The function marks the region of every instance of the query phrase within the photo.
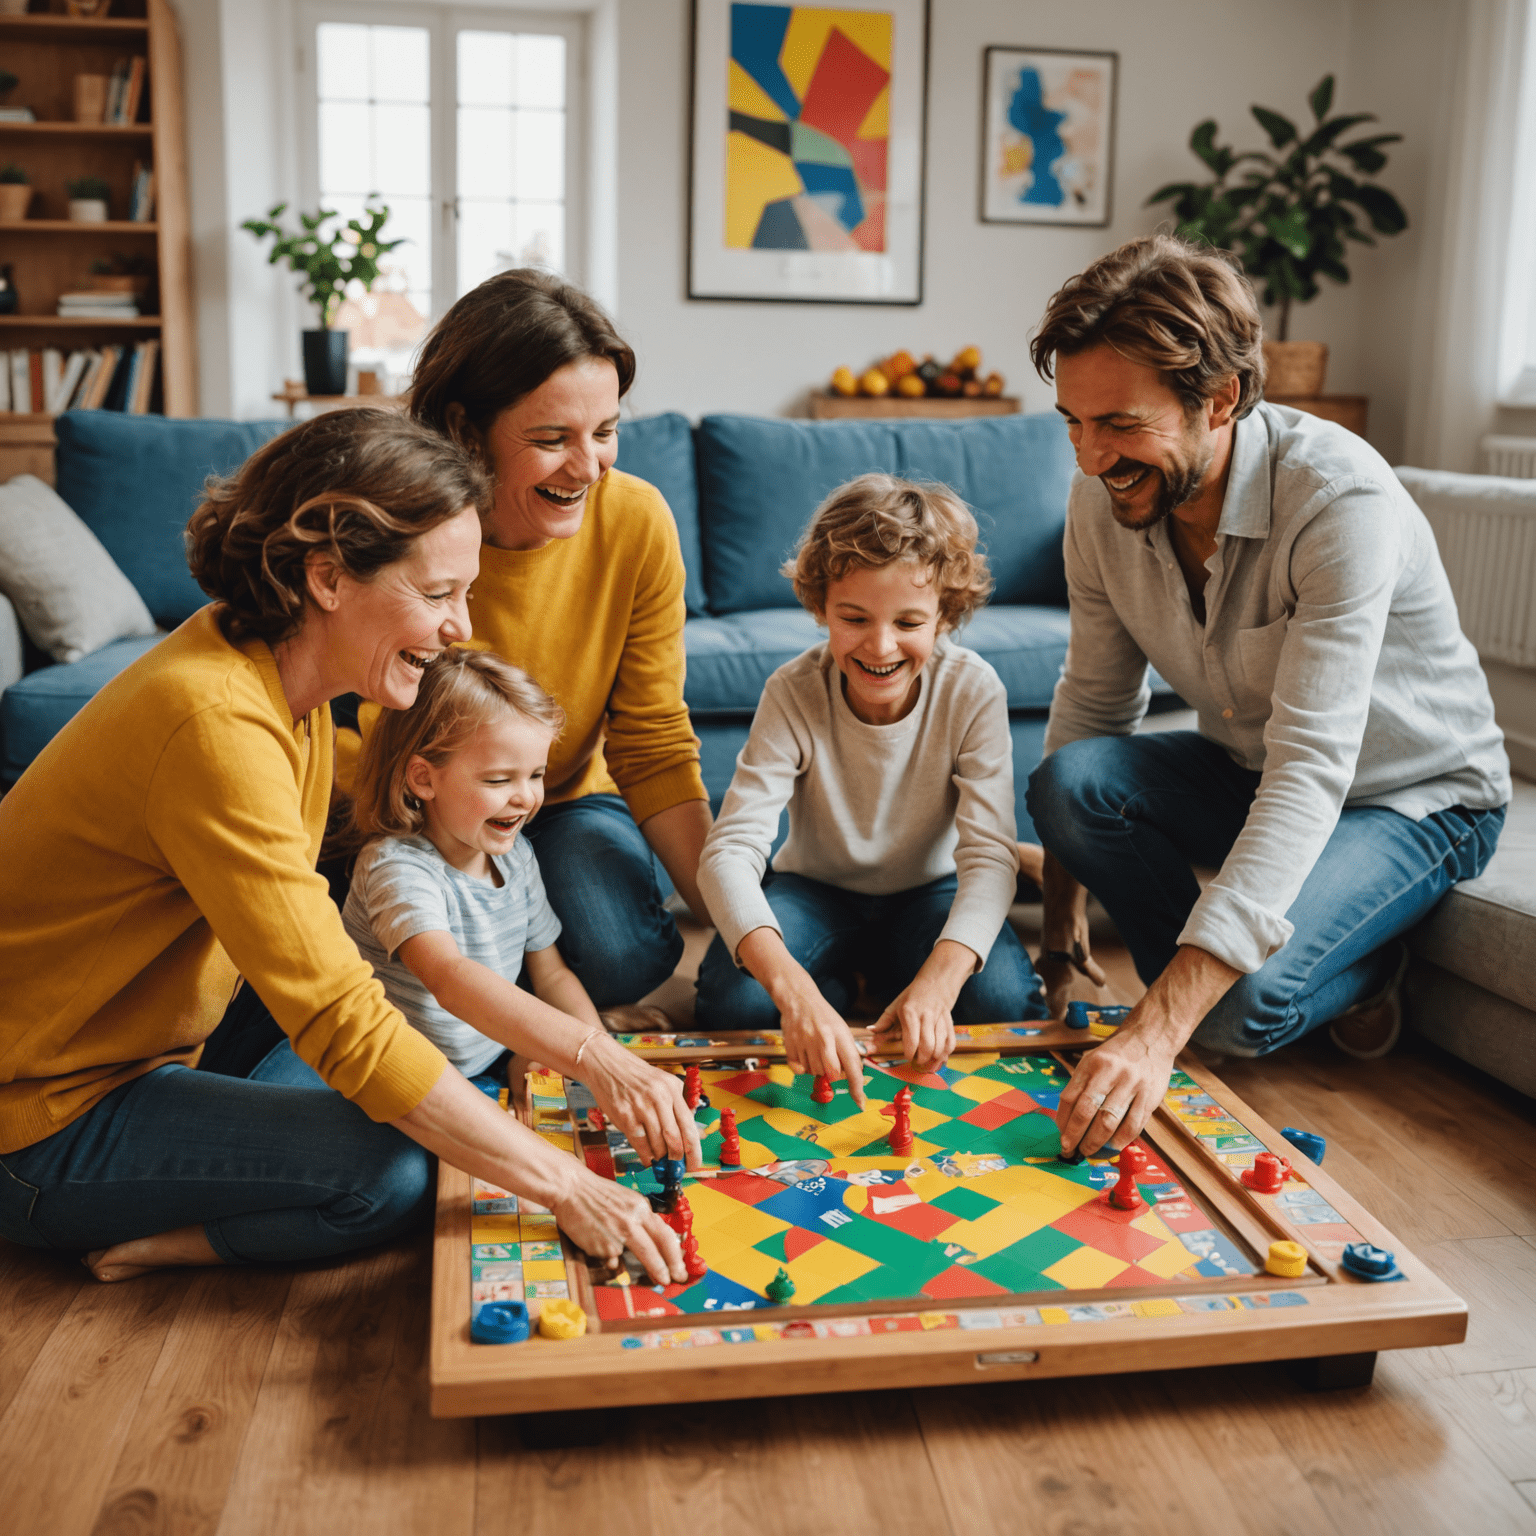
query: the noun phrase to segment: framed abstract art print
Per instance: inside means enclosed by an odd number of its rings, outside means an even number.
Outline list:
[[[984,51],[980,218],[983,222],[1104,226],[1110,222],[1118,55],[1112,53],[1072,52],[1038,48],[990,47]]]
[[[916,305],[921,301],[928,0],[838,0],[827,6],[759,3],[755,0],[694,0],[689,253],[689,298]]]

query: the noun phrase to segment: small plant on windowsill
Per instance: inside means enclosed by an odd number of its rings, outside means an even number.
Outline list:
[[[1254,104],[1251,110],[1277,154],[1254,151],[1239,153],[1217,142],[1218,125],[1211,118],[1200,123],[1190,136],[1190,148],[1215,175],[1209,182],[1167,184],[1148,198],[1148,205],[1172,200],[1180,234],[1236,253],[1245,272],[1262,286],[1263,303],[1279,307],[1277,342],[1266,342],[1271,394],[1312,395],[1321,392],[1328,348],[1322,343],[1288,341],[1292,304],[1308,302],[1319,294],[1319,275],[1342,284],[1350,281],[1347,241],[1375,245],[1374,235],[1393,236],[1407,227],[1407,214],[1388,190],[1360,177],[1373,176],[1388,164],[1382,146],[1402,140],[1400,133],[1371,134],[1342,144],[1337,141],[1359,125],[1376,121],[1372,113],[1329,115],[1333,103],[1334,76],[1324,76],[1307,98],[1315,123],[1305,131],[1279,112]]]
[[[25,218],[32,192],[25,169],[12,162],[0,167],[0,223],[20,221]]]
[[[286,261],[289,269],[302,277],[307,299],[317,310],[321,328],[302,333],[306,386],[311,396],[342,395],[346,389],[348,332],[331,329],[337,310],[350,285],[356,283],[367,294],[380,276],[379,259],[406,241],[381,238],[390,210],[371,193],[360,215],[326,233],[323,226],[341,217],[336,211],[321,209],[314,214],[298,214],[299,230],[291,231],[279,222],[287,210],[286,202],[273,206],[265,219],[248,219],[241,226],[260,240],[273,239],[268,264]]]

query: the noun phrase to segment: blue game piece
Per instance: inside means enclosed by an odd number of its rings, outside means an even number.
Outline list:
[[[474,1315],[471,1325],[471,1337],[473,1342],[484,1344],[508,1344],[528,1340],[530,1330],[527,1308],[523,1302],[510,1301],[484,1303]]]
[[[1068,1002],[1064,1021],[1067,1027],[1074,1029],[1087,1029],[1090,1023],[1089,1010],[1089,1005],[1081,1000],[1073,1000]]]
[[[1323,1162],[1327,1147],[1324,1136],[1290,1127],[1282,1127],[1281,1132],[1283,1137],[1319,1167]]]
[[[1394,1278],[1398,1273],[1394,1253],[1362,1242],[1348,1245],[1343,1250],[1341,1262],[1346,1270],[1361,1279],[1374,1281]]]

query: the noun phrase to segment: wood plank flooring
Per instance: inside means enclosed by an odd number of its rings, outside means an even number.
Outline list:
[[[1276,1536],[1532,1533],[1536,1521],[1536,1104],[1413,1039],[1380,1063],[1352,1063],[1317,1037],[1258,1062],[1224,1061],[1216,1070],[1275,1124],[1297,1124],[1329,1137],[1328,1166],[1471,1303],[1471,1334],[1462,1347],[1384,1354],[1371,1390],[1310,1395],[1277,1366],[623,1410],[598,1446],[531,1450],[516,1419],[434,1422],[425,1411],[424,1367],[430,1263],[428,1235],[344,1262],[273,1271],[184,1271],[101,1288],[72,1259],[0,1245],[0,1531],[15,1536],[566,1536],[575,1530],[665,1536],[681,1531],[779,1536],[971,1536],[976,1533]],[[1100,941],[1118,995],[1139,991],[1126,962]]]

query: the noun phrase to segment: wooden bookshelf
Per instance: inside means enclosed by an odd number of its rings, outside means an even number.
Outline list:
[[[74,18],[61,14],[0,15],[0,57],[20,81],[6,105],[31,107],[37,122],[0,122],[0,164],[13,161],[25,168],[34,191],[25,221],[0,223],[0,263],[13,266],[21,312],[0,317],[0,348],[79,347],[158,335],[164,413],[173,417],[196,414],[195,312],[192,286],[181,55],[174,14],[167,0],[114,0],[109,18]],[[154,272],[139,318],[117,321],[56,314],[59,294],[89,288],[91,262],[116,255],[149,257]],[[73,122],[73,81],[78,73],[110,75],[118,60],[137,55],[146,59],[146,79],[136,122],[128,125],[92,125]],[[0,482],[19,472],[38,472],[38,451],[54,435],[46,413],[0,415]],[[109,222],[92,224],[68,220],[66,182],[85,175],[101,176],[111,189]],[[140,223],[127,220],[135,161],[151,165],[155,179],[155,219]]]

